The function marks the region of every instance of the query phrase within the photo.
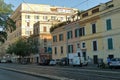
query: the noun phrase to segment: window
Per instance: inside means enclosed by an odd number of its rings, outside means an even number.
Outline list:
[[[113,49],[113,42],[112,38],[108,38],[108,49],[111,50]]]
[[[30,31],[30,35],[32,35],[32,31]]]
[[[67,34],[67,39],[71,39],[72,37],[72,31],[68,31]]]
[[[97,8],[93,10],[92,11],[93,14],[99,12],[99,8]]]
[[[44,42],[47,42],[47,40],[48,39],[44,38]]]
[[[75,29],[75,37],[79,37],[80,35],[80,30],[79,29]]]
[[[80,44],[78,42],[77,44],[77,48],[80,48]]]
[[[87,47],[86,46],[85,42],[82,42],[81,47],[83,48]]]
[[[111,8],[115,6],[112,4],[108,6],[107,7],[107,8]]]
[[[97,51],[97,41],[93,41],[93,51]]]
[[[73,45],[68,45],[68,53],[73,53]]]
[[[57,47],[53,48],[55,49],[55,54],[57,54]]]
[[[51,16],[51,20],[55,20],[57,18],[55,16]]]
[[[63,34],[59,34],[59,41],[63,41]]]
[[[46,32],[47,30],[45,26],[43,28],[43,32]]]
[[[34,16],[34,19],[39,19],[39,16]]]
[[[27,27],[31,26],[30,25],[30,22],[27,22]]]
[[[32,31],[26,31],[26,33],[25,31],[26,35],[31,35],[32,33]]]
[[[44,47],[44,52],[47,52],[47,47]]]
[[[88,16],[88,13],[84,13],[83,15],[82,13],[82,17],[84,17]]]
[[[79,29],[79,36],[84,36],[85,34],[85,28],[83,27]]]
[[[86,35],[85,34],[85,28],[83,27],[81,28],[75,29],[75,37],[78,37]]]
[[[63,54],[63,46],[61,46],[61,54]]]
[[[92,24],[92,32],[93,34],[96,33],[96,24]]]
[[[47,20],[49,18],[47,16],[43,16],[43,20]]]
[[[111,20],[112,19],[108,19],[107,18],[106,23],[107,30],[111,30],[112,29]]]
[[[62,22],[64,18],[62,17],[60,17],[60,19]]]
[[[25,19],[30,19],[30,15],[25,15]]]
[[[53,36],[53,42],[57,42],[57,36]]]

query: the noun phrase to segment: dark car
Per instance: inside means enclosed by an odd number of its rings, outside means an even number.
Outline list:
[[[50,61],[51,60],[47,59],[42,61],[38,64],[43,65],[49,65]]]
[[[68,58],[64,57],[66,58],[62,58],[60,61],[60,65],[68,65],[68,60],[69,62]]]

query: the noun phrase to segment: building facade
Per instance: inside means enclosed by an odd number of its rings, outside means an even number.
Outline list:
[[[68,54],[71,53],[76,53],[76,52],[79,47],[82,51],[83,55],[85,58],[86,59],[90,59],[93,63],[97,64],[98,62],[98,60],[103,60],[105,63],[107,59],[107,57],[111,58],[116,57],[120,57],[120,46],[119,42],[120,38],[120,31],[119,33],[120,25],[120,20],[119,22],[120,16],[119,18],[120,14],[120,2],[117,0],[111,0],[111,1],[99,5],[85,11],[81,13],[80,18],[80,20],[75,22],[70,23],[61,27],[55,29],[53,30],[55,31],[51,32],[53,37],[53,43],[52,45],[53,53],[52,55],[53,59],[60,59],[64,57],[69,57]],[[63,40],[61,42],[61,38],[60,34],[61,35],[63,36]]]
[[[71,16],[77,12],[77,9],[69,8],[54,6],[47,5],[37,4],[22,3],[13,13],[11,16],[12,19],[16,22],[16,26],[17,26],[16,30],[11,33],[8,33],[8,39],[5,43],[5,44],[2,45],[1,49],[5,48],[4,49],[4,50],[1,51],[1,53],[5,53],[5,49],[7,49],[7,46],[12,43],[13,43],[18,39],[21,37],[26,36],[24,37],[28,37],[33,34],[33,27],[34,23],[39,22],[37,21],[47,22],[56,21],[56,20],[60,22],[65,21],[68,19],[70,19]],[[50,26],[44,26],[44,29],[48,30],[47,31],[48,33]]]
[[[51,45],[52,41],[51,42],[52,38],[49,30],[52,25],[52,23],[50,22],[42,21],[38,21],[38,22],[34,24],[33,33],[34,34],[30,37],[32,37],[32,41],[37,44],[35,45],[37,50],[37,55],[34,56],[35,62],[40,62],[40,61],[44,59],[42,58],[46,59],[50,59],[49,58],[51,59],[52,49],[51,50],[52,43]]]

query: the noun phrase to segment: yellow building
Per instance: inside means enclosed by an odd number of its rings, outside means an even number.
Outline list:
[[[21,37],[25,36],[26,37],[27,37],[33,34],[33,24],[39,21],[49,22],[53,21],[52,22],[56,21],[56,20],[61,22],[70,19],[73,14],[76,14],[77,10],[78,9],[69,8],[54,6],[47,5],[37,4],[22,3],[13,13],[11,16],[11,17],[16,23],[17,28],[16,29],[14,32],[10,33],[8,33],[8,40],[4,43],[6,44],[3,44],[1,49],[4,48],[4,50],[0,53],[5,53],[5,49],[7,49],[7,46],[12,43],[14,42]],[[48,32],[50,27],[51,26],[49,26],[45,28],[47,29]]]
[[[53,37],[53,43],[52,45],[53,53],[52,55],[53,59],[60,59],[64,57],[68,57],[68,54],[71,53],[75,53],[79,47],[82,51],[85,58],[86,59],[90,59],[93,63],[97,64],[98,62],[98,60],[103,60],[105,63],[107,59],[107,57],[113,58],[114,57],[120,57],[120,41],[119,43],[120,37],[120,16],[120,1],[116,0],[111,0],[111,1],[99,5],[85,11],[81,13],[80,18],[80,20],[75,22],[70,23],[55,29],[51,32]],[[62,42],[60,39],[62,34],[63,37]]]
[[[42,21],[38,21],[38,22],[34,24],[33,31],[33,35],[31,37],[33,42],[37,44],[35,45],[37,50],[36,54],[37,52],[37,54],[34,55],[34,59],[36,63],[37,61],[37,64],[40,60],[38,59],[47,58],[45,57],[50,58],[51,58],[52,51],[51,46],[52,40],[51,42],[52,38],[49,30],[52,25],[52,22],[48,21],[50,22]],[[39,58],[40,57],[42,58]]]

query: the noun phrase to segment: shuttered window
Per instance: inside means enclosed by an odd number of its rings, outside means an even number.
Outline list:
[[[111,50],[113,49],[113,42],[112,38],[108,38],[108,49]]]
[[[112,28],[111,23],[111,19],[108,19],[107,18],[106,23],[107,30],[111,30]]]

